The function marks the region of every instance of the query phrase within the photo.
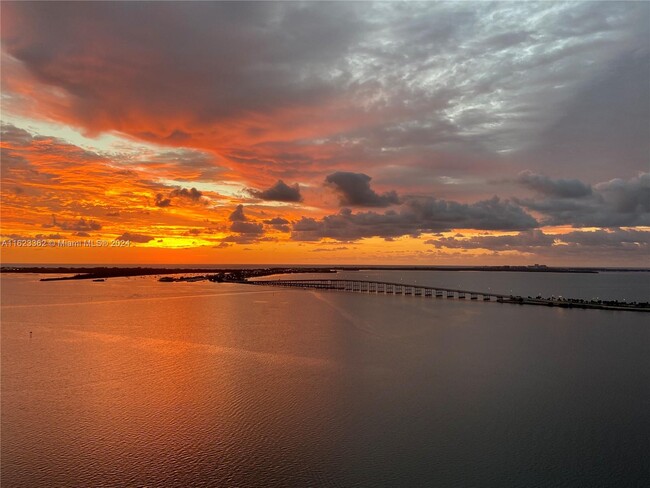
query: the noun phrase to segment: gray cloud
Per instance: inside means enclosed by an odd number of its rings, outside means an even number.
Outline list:
[[[224,238],[220,241],[220,245],[217,247],[225,247],[229,246],[233,244],[247,244],[256,243],[258,240],[256,235],[239,234],[237,235],[231,235]]]
[[[591,186],[576,179],[565,179],[553,180],[541,174],[537,174],[528,170],[519,173],[516,181],[521,184],[535,191],[545,195],[562,198],[579,198],[592,194]]]
[[[96,220],[80,218],[80,219],[74,222],[64,222],[60,224],[60,228],[63,230],[90,231],[102,230],[102,225],[98,222]]]
[[[147,158],[148,159],[138,161],[138,165],[152,172],[158,172],[164,175],[171,172],[174,176],[174,180],[186,182],[205,181],[213,181],[221,176],[224,170],[218,163],[213,154],[207,152],[194,149],[180,148],[162,151]],[[151,133],[148,138],[156,139],[155,134]]]
[[[520,230],[538,227],[538,222],[518,205],[507,200],[502,200],[495,196],[490,199],[481,201],[471,204],[467,204],[430,198],[410,199],[408,205],[418,216],[426,230],[437,230],[455,228],[462,228],[484,230]]]
[[[418,226],[412,216],[400,214],[394,211],[387,211],[383,214],[374,212],[362,212],[354,214],[350,209],[344,208],[337,214],[327,216],[319,220],[305,217],[293,224],[291,236],[293,240],[310,241],[317,241],[323,238],[330,238],[342,241],[351,241],[373,236],[393,237],[418,233]]]
[[[298,202],[302,201],[302,194],[301,196],[299,185],[295,184],[291,186],[285,184],[282,180],[278,180],[274,185],[267,189],[262,191],[256,190],[248,190],[250,194],[263,200],[286,202]]]
[[[244,221],[248,220],[244,213],[244,208],[242,204],[239,204],[235,209],[229,216],[229,220],[235,222],[240,221]]]
[[[45,4],[34,9],[26,9],[19,5],[9,6],[3,16],[3,47],[28,67],[42,82],[59,87],[72,96],[72,111],[85,125],[95,127],[107,123],[125,126],[138,113],[147,113],[165,119],[182,113],[191,116],[194,123],[213,122],[248,113],[264,111],[280,106],[291,106],[298,102],[312,104],[331,92],[325,71],[342,56],[361,31],[362,22],[356,13],[362,9],[354,5],[299,4],[267,2],[251,3],[215,2],[180,4],[169,3],[141,8],[131,4],[109,7],[100,3],[74,6]],[[169,126],[163,135],[152,125],[151,130],[141,129],[133,135],[166,143],[185,143],[193,137],[186,127]],[[78,71],[77,61],[91,56],[102,68],[103,76],[89,69]],[[92,31],[76,28],[81,24],[93,23]],[[114,103],[117,95],[123,95],[122,103]],[[145,34],[141,25],[150,25]],[[197,76],[187,77],[186,72],[193,72]]]
[[[250,234],[259,235],[263,233],[263,225],[259,223],[251,222],[246,222],[237,220],[232,223],[230,227],[230,231],[242,234]]]
[[[650,213],[650,173],[642,173],[637,176],[632,178],[627,181],[619,178],[608,181],[597,185],[596,189],[601,196],[605,204],[609,205],[615,211],[621,213],[627,213],[646,214]]]
[[[151,241],[155,239],[154,237],[146,235],[135,233],[125,232],[120,236],[116,238],[116,240],[123,241],[128,241],[136,243],[146,243]]]
[[[263,224],[249,221],[248,217],[244,213],[244,206],[239,204],[229,217],[229,220],[233,223],[229,226],[231,231],[240,235],[238,236],[230,236],[231,239],[236,239],[231,242],[237,242],[241,243],[246,242],[252,242],[252,238],[263,235]]]
[[[425,242],[438,248],[465,249],[482,249],[495,252],[516,251],[550,257],[577,255],[584,252],[586,257],[593,255],[601,256],[610,253],[631,253],[642,257],[650,254],[650,232],[616,228],[609,231],[600,230],[596,231],[576,231],[564,234],[546,234],[539,229],[521,232],[515,235],[503,236],[473,236],[468,238],[448,237],[438,237]]]
[[[45,152],[51,157],[73,158],[73,156],[86,161],[95,161],[100,159],[98,155],[75,146],[70,145],[63,141],[55,138],[32,134],[25,130],[3,121],[0,125],[0,139],[4,143],[0,150],[0,158],[3,180],[12,176],[25,182],[32,181],[52,181],[54,175],[40,171],[33,161],[34,153]]]
[[[631,229],[623,230],[625,229],[616,228],[609,231],[600,230],[594,231],[576,231],[558,236],[561,241],[565,243],[581,246],[589,246],[601,248],[627,248],[633,250],[642,250],[646,253],[650,252],[650,231],[642,231]]]
[[[177,197],[186,198],[194,201],[198,201],[202,196],[202,192],[193,187],[190,189],[178,187],[170,192],[169,197]]]
[[[645,2],[476,2],[374,3],[214,2],[108,5],[96,2],[80,5],[8,2],[3,11],[2,48],[47,86],[55,86],[69,97],[70,116],[80,125],[96,130],[122,130],[135,136],[171,144],[189,144],[197,138],[220,137],[219,125],[238,118],[245,133],[265,139],[275,114],[300,109],[309,116],[300,121],[316,131],[325,122],[356,121],[314,137],[339,145],[341,162],[358,151],[391,156],[393,165],[417,151],[425,160],[435,150],[494,162],[514,154],[510,162],[516,169],[552,164],[554,171],[586,172],[601,180],[640,169],[648,154],[648,60],[650,6]],[[310,159],[303,150],[305,140],[287,138],[290,146],[265,155],[263,160],[287,163],[281,154],[294,154],[293,161]],[[195,160],[201,178],[215,175],[212,162]],[[313,110],[339,104],[334,116]],[[319,162],[330,172],[336,166],[326,159]],[[229,148],[232,154],[243,154],[246,146]],[[370,159],[363,171],[370,171],[376,159]],[[152,122],[143,124],[143,114],[150,114]],[[76,26],[93,24],[91,32]],[[94,59],[92,67],[83,61]]]
[[[187,199],[193,202],[200,202],[203,195],[202,192],[193,187],[189,189],[180,187],[177,186],[169,192],[168,197],[161,193],[156,193],[154,204],[159,207],[164,208],[172,205],[172,199],[175,198]]]
[[[91,219],[80,218],[75,221],[69,221],[59,222],[54,214],[51,223],[41,225],[44,228],[60,228],[61,230],[83,232],[102,230],[102,224],[95,220]]]
[[[155,205],[162,208],[167,207],[171,205],[171,200],[170,198],[166,198],[163,194],[159,193],[157,193],[155,199]]]
[[[263,222],[269,225],[285,225],[290,223],[288,220],[280,217],[277,217],[272,219],[266,220]]]
[[[15,146],[27,147],[32,144],[33,138],[31,134],[27,131],[23,129],[14,126],[14,125],[2,122],[0,125],[0,135],[3,141],[7,141],[11,142]]]
[[[338,246],[340,247],[326,248],[316,248],[309,251],[311,252],[333,252],[345,250],[348,250],[349,248],[345,246]]]
[[[533,145],[520,155],[531,163],[535,162],[555,173],[576,173],[576,167],[581,168],[580,173],[596,181],[601,178],[611,178],[613,174],[630,175],[646,167],[650,150],[650,141],[647,136],[650,116],[650,30],[646,28],[639,36],[639,45],[609,61],[590,79],[584,81],[575,94],[562,109],[555,112],[556,118],[540,131]],[[647,25],[650,21],[650,15],[646,12],[637,12]],[[613,35],[610,29],[608,36]]]
[[[486,249],[494,251],[506,251],[510,250],[525,251],[530,251],[535,248],[552,246],[555,241],[554,237],[543,233],[539,228],[533,230],[521,232],[515,235],[497,236],[475,236],[465,239],[460,239],[456,237],[440,237],[428,240],[425,243],[434,245],[437,248],[476,249]]]
[[[0,162],[3,173],[23,171],[27,170],[37,175],[38,173],[32,164],[25,158],[14,152],[13,150],[2,147],[0,150]]]
[[[456,228],[487,230],[514,230],[531,229],[537,227],[537,221],[514,203],[495,198],[470,204],[425,198],[409,200],[400,211],[391,210],[381,213],[371,211],[354,213],[349,208],[344,208],[337,214],[327,216],[319,220],[304,217],[292,226],[292,239],[313,241],[323,238],[329,238],[345,241],[351,241],[368,237],[380,237],[389,238],[407,235],[417,236],[423,233],[434,232]]]
[[[290,228],[289,226],[290,222],[286,219],[279,217],[271,219],[264,221],[264,224],[269,225],[275,229],[284,232],[290,232]]]
[[[644,226],[650,225],[650,173],[642,173],[628,180],[616,179],[594,185],[591,195],[577,199],[569,199],[553,194],[546,198],[540,200],[528,199],[520,199],[516,200],[519,204],[528,209],[543,214],[546,218],[541,222],[545,225],[572,225],[576,227],[611,227]]]
[[[385,207],[399,203],[399,199],[395,191],[387,192],[381,195],[377,194],[370,186],[371,177],[365,174],[348,172],[336,172],[327,176],[325,181],[329,185],[339,194],[341,205],[350,206],[377,207]]]

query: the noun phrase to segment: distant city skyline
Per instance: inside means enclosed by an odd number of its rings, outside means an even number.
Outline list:
[[[643,2],[189,2],[6,2],[1,5],[2,123],[1,232],[3,263],[227,264],[336,264],[491,265],[648,266],[650,251],[650,4]]]

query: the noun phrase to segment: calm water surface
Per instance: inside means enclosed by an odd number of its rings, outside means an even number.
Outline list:
[[[650,329],[644,313],[563,309],[425,298],[292,290],[209,283],[159,283],[151,278],[111,279],[105,282],[39,282],[36,275],[1,276],[2,312],[1,486],[6,487],[221,487],[384,486],[497,487],[645,487],[650,473]],[[350,276],[501,291],[511,287],[515,293],[646,300],[650,297],[648,274],[554,275],[524,273],[392,272],[350,272]]]

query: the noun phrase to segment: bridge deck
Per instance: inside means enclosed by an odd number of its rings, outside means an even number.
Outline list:
[[[408,288],[412,290],[429,291],[433,292],[437,291],[448,292],[459,294],[486,296],[497,298],[508,298],[512,296],[490,292],[485,292],[425,285],[378,281],[353,280],[335,279],[325,279],[315,280],[311,279],[309,280],[263,280],[247,281],[247,283],[272,286],[288,286],[310,288],[333,289],[338,290],[347,285],[357,286],[359,287],[363,286],[367,287],[380,285],[385,286]]]
[[[242,283],[265,286],[272,286],[291,287],[309,289],[324,289],[353,292],[417,296],[430,298],[434,297],[439,298],[443,297],[465,299],[468,294],[471,300],[477,300],[481,296],[483,301],[496,301],[504,303],[527,305],[538,305],[571,308],[583,308],[634,311],[650,312],[650,307],[647,303],[633,304],[614,302],[591,302],[583,300],[536,298],[517,296],[488,292],[432,286],[391,282],[335,279],[312,279],[308,280],[247,280]]]

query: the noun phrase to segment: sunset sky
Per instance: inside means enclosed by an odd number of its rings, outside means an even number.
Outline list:
[[[127,264],[354,263],[437,265],[523,264],[625,266],[650,265],[650,2],[485,3],[407,2],[191,2],[1,2],[2,139],[1,234],[3,263]],[[60,241],[131,241],[128,247],[60,247]],[[35,249],[5,244],[20,239],[42,239],[57,245]]]

